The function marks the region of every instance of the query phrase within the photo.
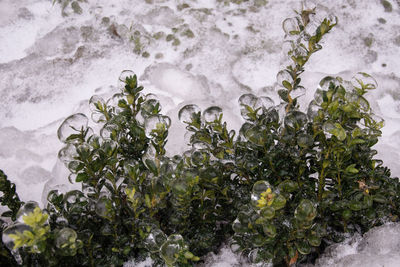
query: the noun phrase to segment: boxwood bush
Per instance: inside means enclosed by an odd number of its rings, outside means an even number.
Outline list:
[[[145,94],[132,71],[123,71],[120,77],[120,91],[106,101],[95,95],[90,100],[91,118],[102,129],[95,133],[88,125],[89,119],[82,113],[72,115],[63,122],[58,131],[58,136],[64,146],[57,155],[70,171],[69,181],[82,184],[82,189],[65,192],[54,190],[49,193],[47,206],[42,209],[34,202],[22,203],[4,172],[0,173],[1,204],[9,207],[9,211],[2,214],[2,227],[1,260],[9,265],[42,266],[119,266],[131,259],[138,261],[151,257],[155,266],[190,266],[202,261],[208,252],[217,252],[222,243],[229,243],[233,251],[247,257],[250,262],[280,266],[292,266],[315,260],[327,245],[341,241],[355,232],[362,233],[389,220],[397,222],[399,214],[399,180],[390,176],[390,171],[374,156],[378,153],[372,148],[378,141],[384,122],[372,112],[365,94],[377,87],[376,81],[367,74],[358,72],[350,82],[338,77],[326,77],[320,82],[314,98],[306,108],[299,106],[298,99],[305,91],[300,77],[311,55],[321,49],[320,41],[337,23],[335,16],[326,18],[317,25],[312,19],[313,10],[302,10],[293,18],[286,19],[282,24],[286,34],[287,53],[289,64],[277,74],[280,102],[277,106],[269,97],[244,94],[239,99],[241,114],[245,121],[238,133],[228,129],[220,107],[212,106],[202,112],[195,104],[184,106],[179,112],[179,117],[191,135],[188,150],[179,155],[168,157],[165,150],[171,119],[161,113],[161,105],[152,94]]]

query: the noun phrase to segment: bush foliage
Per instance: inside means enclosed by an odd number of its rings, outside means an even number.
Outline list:
[[[71,172],[68,180],[81,184],[83,189],[66,192],[52,191],[48,194],[48,204],[42,211],[35,202],[21,203],[13,186],[1,172],[0,189],[4,194],[0,199],[11,210],[1,216],[10,216],[12,223],[7,224],[3,220],[1,257],[11,265],[42,266],[119,266],[131,259],[142,260],[150,256],[156,265],[179,266],[192,266],[210,252],[216,252],[223,242],[228,242],[233,250],[246,256],[251,262],[287,266],[312,261],[331,243],[340,241],[355,232],[363,233],[387,220],[398,221],[400,182],[390,177],[390,172],[380,160],[374,158],[377,152],[372,147],[378,140],[384,122],[372,113],[364,94],[377,87],[375,80],[367,74],[359,73],[350,82],[337,77],[325,77],[321,82],[306,112],[302,112],[297,100],[304,92],[300,76],[311,55],[321,49],[320,41],[337,23],[335,17],[328,17],[317,25],[309,19],[315,10],[302,10],[296,17],[285,20],[283,26],[286,33],[289,65],[277,74],[281,103],[277,105],[268,97],[246,94],[240,97],[241,114],[245,121],[237,135],[224,121],[221,108],[214,106],[202,111],[195,105],[187,105],[180,110],[179,117],[191,134],[189,150],[173,157],[166,156],[165,146],[171,119],[161,114],[161,105],[151,94],[145,95],[134,74],[125,70],[120,77],[121,91],[107,101],[98,96],[92,96],[89,104],[92,111],[92,120],[102,127],[98,134],[88,127],[88,118],[80,113],[72,115],[63,122],[58,131],[58,137],[66,145],[59,151],[59,158]]]

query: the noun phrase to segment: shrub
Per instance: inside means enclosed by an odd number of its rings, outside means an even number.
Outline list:
[[[133,258],[139,260],[151,256],[155,265],[180,266],[191,266],[209,252],[216,251],[223,242],[230,242],[233,251],[244,254],[253,263],[272,263],[277,266],[295,264],[315,259],[330,243],[342,241],[345,237],[355,232],[363,233],[387,220],[399,220],[399,180],[390,178],[390,172],[381,161],[374,158],[377,152],[371,148],[378,140],[383,121],[373,114],[364,96],[368,91],[376,88],[376,81],[366,73],[358,73],[351,82],[337,77],[325,77],[321,82],[306,112],[302,112],[297,100],[304,92],[300,76],[310,56],[321,48],[319,42],[336,24],[336,17],[330,17],[323,20],[311,35],[310,16],[315,10],[302,10],[295,18],[284,20],[283,27],[287,35],[289,65],[278,73],[279,95],[282,101],[277,107],[270,98],[246,94],[240,97],[241,114],[245,120],[237,136],[224,122],[221,108],[214,106],[202,111],[195,105],[188,105],[179,110],[179,117],[191,134],[190,149],[181,156],[167,157],[165,149],[170,121],[168,117],[161,114],[161,105],[151,94],[143,95],[143,87],[138,85],[136,75],[126,70],[120,76],[121,91],[107,101],[95,95],[89,101],[93,121],[102,126],[98,135],[88,126],[88,118],[80,113],[72,115],[63,122],[58,131],[58,137],[65,144],[58,156],[71,172],[68,178],[72,182],[81,183],[82,189],[64,193],[54,190],[49,193],[47,207],[41,210],[35,202],[20,203],[13,187],[2,174],[2,204],[10,206],[13,223],[3,230],[3,241],[19,264],[47,266],[120,266],[126,261]],[[13,261],[7,250],[6,260]]]

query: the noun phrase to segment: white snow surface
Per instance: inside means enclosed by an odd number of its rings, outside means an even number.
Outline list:
[[[78,185],[70,185],[67,180],[68,172],[57,159],[57,154],[62,145],[57,139],[56,132],[63,119],[73,113],[81,112],[89,115],[88,100],[94,93],[107,98],[117,91],[117,80],[121,70],[130,69],[137,74],[147,93],[154,93],[159,97],[164,111],[173,120],[167,150],[173,155],[184,150],[184,127],[177,119],[178,110],[186,104],[195,103],[203,109],[215,104],[222,108],[229,127],[237,130],[242,122],[237,102],[241,94],[250,92],[271,97],[278,103],[276,92],[276,74],[286,61],[281,52],[284,36],[281,26],[283,20],[294,15],[293,9],[301,8],[301,2],[296,0],[276,1],[251,0],[238,4],[225,0],[113,0],[91,0],[81,3],[83,14],[75,14],[69,6],[62,12],[59,4],[52,5],[53,0],[0,0],[0,167],[16,185],[22,200],[35,200],[42,203],[51,188],[66,190]],[[308,104],[320,79],[327,75],[340,75],[347,80],[360,71],[370,73],[378,82],[379,88],[367,96],[374,111],[386,121],[381,140],[377,146],[378,155],[392,171],[392,176],[400,176],[400,0],[389,0],[393,10],[385,10],[380,0],[339,0],[335,1],[313,0],[307,2],[306,6],[316,5],[320,16],[332,13],[338,17],[339,25],[323,39],[323,50],[315,54],[306,66],[303,82],[308,91],[300,102]],[[400,225],[388,223],[369,232],[363,237],[354,237],[330,248],[317,262],[317,266],[400,266]],[[208,256],[205,266],[247,266],[248,264],[225,247],[219,254]],[[173,34],[173,41],[165,40],[168,34]],[[183,3],[187,3],[189,7],[181,9]],[[152,264],[148,259],[142,266]],[[142,56],[145,51],[149,57]]]

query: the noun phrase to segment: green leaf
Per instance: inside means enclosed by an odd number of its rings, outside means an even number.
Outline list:
[[[260,212],[260,215],[264,218],[269,220],[270,219],[274,218],[275,214],[275,210],[274,208],[270,206],[265,206],[267,207],[262,208]]]
[[[282,83],[282,84],[286,89],[291,90],[292,90],[292,86],[291,83],[286,80],[285,79]]]
[[[85,173],[79,173],[77,176],[75,181],[78,182],[86,182],[88,180],[89,176]]]
[[[335,136],[336,136],[336,137],[339,141],[343,141],[345,140],[347,135],[346,136],[346,132],[339,123],[335,123],[334,126],[336,127],[329,131],[329,132]]]
[[[158,175],[158,171],[154,161],[150,160],[151,159],[146,159],[145,162],[147,167],[153,174]]]
[[[355,174],[359,172],[359,170],[355,168],[356,164],[352,164],[348,166],[345,170],[346,173]]]

